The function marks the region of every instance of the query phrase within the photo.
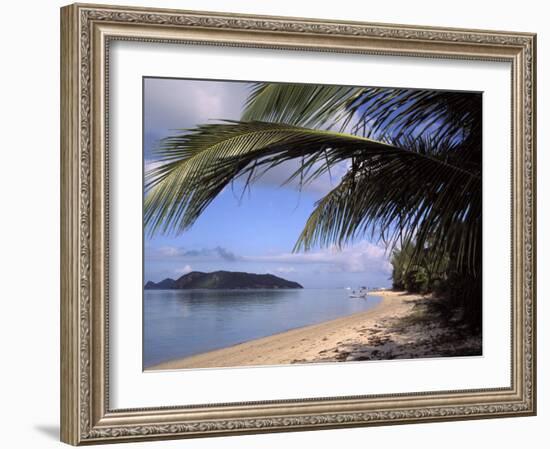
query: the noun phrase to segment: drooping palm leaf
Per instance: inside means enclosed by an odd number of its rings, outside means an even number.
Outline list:
[[[292,84],[254,83],[241,118],[244,121],[259,121],[284,123],[298,126],[318,128],[325,127],[342,130],[347,122],[347,108],[359,98],[363,90],[362,88],[343,86],[304,84]],[[330,122],[329,127],[326,122]]]
[[[382,202],[382,208],[399,207],[401,217],[392,228],[382,214],[367,213],[355,203],[348,206],[358,208],[358,218],[370,224],[371,230],[376,223],[381,230],[398,229],[403,240],[402,232],[420,242],[415,248],[421,248],[430,241],[432,247],[451,248],[458,264],[470,271],[480,271],[481,235],[481,137],[482,123],[480,94],[459,92],[393,88],[351,87],[256,83],[251,92],[244,117],[250,120],[282,120],[298,125],[306,124],[325,127],[336,122],[341,128],[350,126],[353,132],[412,151],[427,154],[476,174],[477,181],[464,186],[460,179],[448,178],[443,186],[433,183],[434,188],[426,188],[426,180],[440,175],[439,171],[407,174],[406,186],[418,193],[413,196],[404,194],[398,206],[380,192],[377,198]],[[326,244],[336,241],[335,227],[339,220],[331,219],[323,223],[317,210],[312,215],[297,247],[308,248],[314,241],[309,242],[307,237],[315,235]],[[391,172],[389,171],[375,178],[371,176],[368,183],[361,185],[373,196],[380,187],[389,188]],[[321,233],[313,232],[316,226],[333,239],[320,239]],[[454,191],[455,195],[451,197],[445,192]],[[354,180],[355,185],[361,184],[361,180]],[[342,221],[351,218],[343,216]],[[296,94],[301,100],[295,101]]]
[[[344,245],[368,232],[381,238],[391,245],[404,241],[418,241],[417,250],[411,259],[425,257],[422,250],[428,242],[432,249],[433,263],[438,264],[439,259],[450,253],[454,254],[458,263],[463,263],[466,269],[475,271],[478,258],[476,245],[481,233],[480,209],[481,205],[480,177],[447,167],[437,167],[433,160],[426,161],[419,158],[412,158],[403,163],[395,159],[372,157],[362,162],[357,171],[348,173],[334,189],[318,202],[296,243],[295,250],[307,250],[318,244],[325,246],[332,244]],[[433,176],[425,176],[425,172],[431,172]]]
[[[476,185],[480,180],[479,173],[465,169],[453,161],[451,148],[431,152],[419,146],[413,151],[379,142],[366,138],[332,131],[318,130],[278,123],[250,122],[230,122],[225,124],[203,125],[190,132],[174,136],[164,140],[157,153],[165,164],[148,173],[146,179],[145,219],[150,231],[182,231],[190,227],[212,200],[233,180],[240,177],[248,185],[257,173],[293,159],[300,159],[300,166],[289,178],[300,176],[302,184],[309,182],[337,163],[353,158],[355,164],[336,189],[324,198],[310,218],[298,243],[306,249],[315,244],[344,243],[365,232],[377,230],[382,236],[391,240],[404,230],[410,235],[423,236],[448,240],[449,224],[467,222],[468,212],[474,210]],[[473,228],[460,231],[451,241],[461,242],[464,249]],[[461,253],[461,257],[471,258],[465,249]]]
[[[190,226],[202,211],[227,184],[238,176],[248,173],[248,179],[261,167],[273,167],[291,159],[306,158],[299,170],[303,175],[322,158],[327,166],[367,147],[373,150],[398,151],[391,146],[367,139],[339,133],[301,128],[289,125],[257,122],[246,123],[230,122],[225,124],[203,125],[190,132],[170,137],[163,141],[157,152],[163,164],[146,174],[145,220],[153,233],[160,228],[165,232],[174,229],[182,231]],[[316,168],[317,176],[323,171]]]
[[[357,87],[323,85],[254,83],[242,119],[247,121],[252,120],[283,122],[300,126],[325,127],[329,121],[332,126],[344,127],[349,124],[354,124],[354,133],[362,133],[369,137],[388,142],[404,137],[430,137],[434,140],[442,141],[454,139],[462,140],[471,135],[481,144],[481,95],[473,93],[397,88]]]

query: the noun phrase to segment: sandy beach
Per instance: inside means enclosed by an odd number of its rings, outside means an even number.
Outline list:
[[[443,326],[427,314],[427,307],[434,298],[394,291],[381,291],[372,294],[383,298],[378,305],[367,311],[321,323],[300,328],[216,350],[163,363],[147,368],[147,370],[170,370],[174,369],[272,365],[299,363],[317,363],[333,361],[383,360],[401,358],[436,357],[458,355],[481,355],[481,336],[463,335],[460,329],[452,329]]]

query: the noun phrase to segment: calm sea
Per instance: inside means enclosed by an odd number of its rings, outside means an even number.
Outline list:
[[[253,339],[271,335],[295,328],[325,321],[369,309],[380,301],[379,297],[370,296],[365,299],[349,299],[349,291],[342,289],[301,289],[292,290],[145,290],[144,295],[144,368],[164,361],[196,354],[233,345]]]

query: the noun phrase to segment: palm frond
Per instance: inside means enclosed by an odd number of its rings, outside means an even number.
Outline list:
[[[434,264],[447,254],[451,254],[470,271],[476,270],[479,256],[477,245],[481,236],[481,178],[443,164],[438,166],[434,159],[392,157],[388,158],[376,156],[363,159],[357,170],[348,172],[337,186],[317,203],[296,243],[295,250],[308,250],[316,245],[327,246],[333,244],[342,246],[367,233],[384,240],[391,248],[401,242],[415,241],[417,250],[410,259],[415,263],[425,256],[423,251],[428,245],[433,248]]]
[[[300,158],[302,162],[299,170],[290,177],[305,175],[302,182],[306,182],[321,174],[332,164],[366,150],[374,152],[397,152],[401,150],[373,140],[335,132],[296,127],[291,125],[259,122],[228,122],[224,124],[203,125],[187,133],[173,136],[162,141],[157,153],[162,164],[146,174],[145,222],[153,233],[159,230],[166,232],[173,230],[182,231],[188,228],[218,193],[236,177],[247,174],[248,182],[252,181],[254,173],[260,169],[268,169],[292,159]],[[318,166],[322,160],[324,168]]]
[[[479,189],[480,175],[457,164],[447,155],[453,153],[453,149],[431,151],[417,144],[415,151],[406,150],[370,139],[332,131],[318,130],[278,123],[250,122],[229,122],[224,124],[204,125],[190,132],[165,139],[157,152],[165,164],[146,173],[145,221],[150,232],[180,232],[190,227],[215,197],[236,178],[244,179],[245,184],[253,183],[256,175],[292,159],[300,159],[300,166],[288,179],[300,177],[300,183],[308,183],[339,162],[352,158],[355,162],[338,187],[328,194],[315,209],[298,241],[297,248],[309,249],[313,245],[345,244],[365,232],[377,232],[386,241],[395,241],[398,235],[405,233],[407,238],[426,239],[438,239],[445,244],[461,244],[460,257],[471,259],[468,252],[476,226],[469,227],[469,215],[477,211],[480,201],[476,194]]]
[[[343,129],[347,122],[346,110],[359,96],[363,89],[349,86],[303,84],[254,83],[241,118],[244,121],[260,121],[285,123],[299,126],[319,128],[325,127],[330,120],[330,129]]]
[[[464,140],[471,135],[480,142],[481,124],[481,93],[410,89],[299,84],[254,83],[242,119],[246,121],[253,120],[280,122],[309,127],[325,127],[330,120],[331,127],[339,126],[342,131],[347,125],[353,125],[354,134],[359,134],[390,143],[403,137],[430,137],[436,141],[455,140]]]
[[[481,94],[460,92],[428,90],[396,89],[367,88],[348,108],[348,113],[357,115],[357,126],[366,126],[366,135],[387,141],[391,141],[406,136],[412,137],[427,136],[437,142],[448,140],[463,141],[469,136],[479,137],[481,130]]]

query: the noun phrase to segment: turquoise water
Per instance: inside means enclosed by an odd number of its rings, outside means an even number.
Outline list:
[[[144,368],[169,360],[188,356],[228,346],[292,329],[329,320],[370,309],[380,301],[379,297],[370,296],[365,299],[349,299],[349,291],[342,289],[302,289],[298,290],[144,290],[144,341],[143,362]]]

